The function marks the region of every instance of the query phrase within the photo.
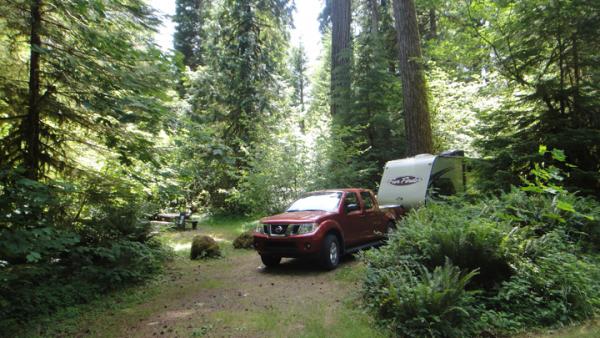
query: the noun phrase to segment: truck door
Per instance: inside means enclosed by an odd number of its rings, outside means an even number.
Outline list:
[[[373,197],[371,193],[367,191],[362,191],[360,195],[363,202],[364,216],[363,227],[364,235],[368,240],[373,241],[385,234],[385,224],[383,224],[383,216],[380,211],[376,208]]]
[[[343,207],[343,224],[346,242],[346,246],[349,247],[357,245],[364,241],[363,226],[365,222],[365,214],[362,212],[360,203],[357,194],[353,192],[347,192],[344,198]]]

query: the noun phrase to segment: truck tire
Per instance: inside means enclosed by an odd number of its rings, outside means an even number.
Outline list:
[[[395,231],[397,227],[396,221],[394,220],[389,220],[387,224],[387,229],[388,235]]]
[[[340,245],[338,240],[336,236],[332,234],[328,234],[325,238],[321,252],[320,260],[323,267],[327,270],[332,270],[336,268],[339,263],[341,254]]]
[[[281,261],[281,257],[268,255],[261,255],[261,260],[263,264],[267,267],[273,267],[279,265]]]

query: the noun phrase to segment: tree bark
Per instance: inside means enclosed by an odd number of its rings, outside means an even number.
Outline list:
[[[423,64],[414,0],[394,0],[393,4],[397,39],[399,44],[399,63],[402,83],[405,126],[407,141],[407,155],[411,156],[423,153],[433,153],[432,135],[425,79],[423,72]]]
[[[350,88],[350,76],[349,69],[351,49],[351,0],[332,0],[332,10],[331,14],[332,26],[331,75],[331,94],[332,100],[330,109],[332,116],[343,113],[347,110]]]
[[[305,92],[304,86],[305,88],[304,79],[304,73],[303,70],[300,76],[300,81],[299,85],[300,89],[300,99],[301,109],[303,113],[305,110],[304,90]]]
[[[434,40],[437,36],[437,19],[436,12],[434,8],[430,8],[429,13],[429,34],[430,34],[429,38]]]
[[[372,33],[377,33],[379,29],[379,24],[380,20],[379,15],[379,7],[377,1],[378,0],[368,0],[369,10],[370,8],[371,14],[371,29]]]
[[[572,63],[574,82],[572,85],[573,91],[573,102],[574,118],[576,122],[574,126],[576,128],[580,128],[587,123],[591,123],[594,119],[588,119],[583,115],[585,115],[580,104],[580,83],[581,75],[579,63],[579,56],[578,49],[577,36],[575,32],[571,37],[572,43]]]
[[[31,26],[30,39],[30,49],[28,101],[28,108],[27,115],[24,121],[23,130],[23,137],[25,144],[24,164],[26,177],[33,180],[39,180],[41,172],[40,161],[41,156],[40,137],[41,126],[40,113],[40,56],[39,49],[42,45],[41,40],[41,0],[32,0],[30,7],[30,22]]]

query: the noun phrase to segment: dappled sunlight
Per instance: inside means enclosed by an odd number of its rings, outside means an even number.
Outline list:
[[[168,245],[170,247],[175,251],[177,252],[187,250],[189,250],[192,242],[180,243],[169,242]]]
[[[191,315],[195,313],[195,311],[193,310],[178,310],[174,311],[170,311],[166,312],[164,316],[166,320],[174,320],[186,318],[191,316]]]
[[[168,240],[167,245],[175,251],[177,252],[187,250],[189,250],[191,246],[192,241],[191,240],[189,241],[181,242],[169,241]],[[219,237],[219,235],[215,233],[206,233],[204,234],[212,238],[217,242],[220,243],[224,243],[228,244],[232,243],[232,241],[228,239],[221,237]]]
[[[143,0],[107,1],[0,0],[0,337],[389,337],[393,336],[538,337],[547,331],[559,337],[600,336],[600,61],[600,0],[559,1],[305,0]]]
[[[220,243],[222,242],[227,243],[231,243],[232,241],[228,239],[222,238],[224,237],[219,237],[219,235],[214,233],[208,233],[207,235],[211,237],[216,241]]]

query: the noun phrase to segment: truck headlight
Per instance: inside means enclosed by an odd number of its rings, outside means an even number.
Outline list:
[[[264,226],[266,225],[260,223],[256,226],[255,231],[255,233],[265,234],[264,230]]]
[[[300,235],[304,234],[308,234],[316,231],[318,227],[318,224],[314,223],[306,223],[302,224],[298,224],[298,228],[296,232],[296,234]]]

